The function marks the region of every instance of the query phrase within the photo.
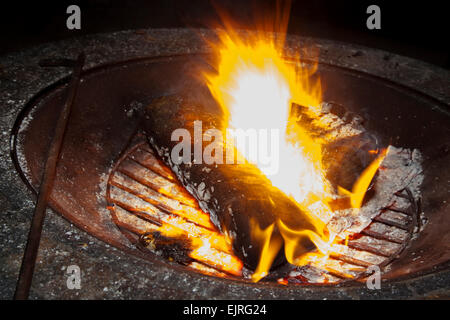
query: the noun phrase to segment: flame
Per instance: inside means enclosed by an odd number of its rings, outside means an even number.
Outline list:
[[[260,256],[260,260],[258,265],[251,277],[252,281],[256,282],[266,276],[271,266],[273,261],[282,245],[281,241],[276,239],[272,241],[271,237],[274,228],[274,224],[272,224],[268,227],[266,229],[262,230],[256,221],[252,220],[250,222],[252,226],[252,241],[263,244]]]
[[[363,171],[358,179],[354,184],[351,192],[341,187],[338,187],[339,192],[345,195],[349,196],[352,208],[357,209],[361,208],[362,203],[365,195],[373,178],[385,157],[387,153],[387,149],[383,149],[377,158]]]
[[[296,63],[288,62],[283,56],[284,34],[269,35],[264,32],[241,37],[230,23],[225,23],[226,30],[218,30],[219,43],[212,45],[219,58],[219,62],[215,73],[204,73],[207,85],[211,93],[222,109],[226,128],[248,130],[249,129],[260,130],[274,129],[281,133],[279,141],[279,170],[275,174],[267,172],[267,168],[261,159],[250,159],[271,182],[273,186],[292,198],[304,212],[308,214],[318,233],[307,230],[291,230],[280,220],[276,222],[284,241],[285,253],[288,262],[297,265],[304,265],[313,261],[324,264],[330,254],[340,252],[341,248],[336,245],[336,234],[331,233],[315,213],[320,212],[333,213],[328,203],[335,196],[323,170],[322,148],[326,141],[312,138],[298,123],[297,119],[292,115],[291,108],[293,103],[305,107],[307,115],[312,118],[316,127],[326,128],[327,124],[320,122],[319,112],[322,99],[322,90],[319,78],[313,81],[318,64],[306,65],[297,58]],[[262,231],[256,223],[252,234],[255,240],[263,246],[258,267],[252,276],[252,281],[258,281],[266,275],[278,250],[282,244],[270,242],[274,224]],[[360,208],[365,193],[372,179],[385,156],[385,152],[367,168],[355,184],[352,192],[346,192],[354,209]],[[313,242],[319,251],[299,256],[295,255],[305,238]],[[242,145],[230,139],[227,144],[232,143],[240,154],[249,154]]]

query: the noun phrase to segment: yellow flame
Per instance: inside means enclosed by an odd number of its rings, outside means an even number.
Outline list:
[[[284,240],[285,248],[285,255],[288,262],[295,265],[297,262],[298,254],[297,256],[296,251],[302,247],[302,239],[307,238],[314,242],[317,247],[319,251],[325,254],[328,252],[328,248],[329,244],[322,239],[319,235],[314,232],[310,230],[301,230],[297,231],[291,229],[287,226],[280,220],[278,220],[278,226]],[[334,238],[330,238],[331,242]],[[301,251],[304,252],[304,250]]]
[[[249,222],[252,226],[252,241],[256,243],[263,243],[262,248],[258,265],[251,277],[252,282],[257,282],[261,279],[266,276],[278,252],[282,245],[280,239],[272,239],[272,235],[274,227],[274,224],[272,224],[263,230],[260,227],[257,222],[253,220]]]
[[[338,187],[340,193],[349,196],[352,208],[359,209],[361,207],[364,197],[371,182],[376,173],[385,157],[387,153],[387,149],[383,149],[380,154],[361,174],[358,179],[354,184],[351,192],[341,187]]]
[[[224,120],[230,128],[262,130],[275,129],[282,135],[279,148],[279,169],[277,173],[268,176],[273,185],[289,195],[293,196],[300,204],[309,205],[305,200],[315,195],[324,198],[330,189],[322,171],[322,148],[321,144],[311,139],[305,131],[301,129],[290,113],[292,102],[313,109],[318,107],[321,101],[321,90],[320,81],[312,82],[310,77],[317,67],[311,69],[292,63],[286,62],[281,53],[281,48],[275,42],[264,37],[253,39],[248,42],[244,42],[233,33],[220,32],[221,46],[217,49],[220,56],[220,62],[216,74],[206,74],[207,84],[213,96],[219,103],[225,115]],[[262,159],[256,159],[256,163],[264,174],[267,168],[261,163]],[[237,146],[239,152],[245,154],[245,150],[239,150],[240,146]]]

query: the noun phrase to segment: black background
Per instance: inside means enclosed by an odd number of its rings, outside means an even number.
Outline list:
[[[449,39],[450,10],[446,8],[445,1],[402,1],[398,0],[382,1],[375,0],[369,1],[293,0],[288,32],[308,36],[317,37],[354,43],[381,49],[422,60],[450,69]],[[0,5],[1,15],[0,42],[1,40],[0,54],[21,50],[37,44],[88,34],[140,28],[208,27],[218,20],[215,7],[209,0],[192,0],[188,1],[172,0],[98,0],[72,1],[61,0],[57,1],[2,1]],[[275,1],[253,1],[215,0],[234,20],[252,27],[248,22],[253,20],[256,11],[270,12],[274,7]],[[81,30],[67,30],[66,25],[66,7],[71,4],[78,4],[81,9]],[[366,28],[367,8],[371,3],[381,7],[381,30],[370,30]]]

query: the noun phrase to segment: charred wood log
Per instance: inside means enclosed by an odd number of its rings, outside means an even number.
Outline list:
[[[171,151],[178,141],[172,141],[171,136],[173,131],[179,128],[185,128],[194,138],[194,121],[202,120],[203,131],[212,128],[224,130],[223,116],[213,100],[200,103],[184,96],[174,95],[156,99],[145,111],[143,126],[151,144],[165,163],[170,167],[184,186],[198,201],[201,208],[210,214],[211,221],[223,232],[229,235],[233,242],[233,249],[235,253],[244,263],[247,268],[253,270],[257,267],[262,249],[263,243],[254,239],[252,232],[256,224],[259,229],[263,230],[275,223],[271,240],[284,242],[276,223],[279,218],[285,225],[294,230],[308,230],[317,231],[310,219],[298,206],[294,201],[279,190],[273,187],[269,179],[264,176],[257,167],[249,163],[241,164],[212,164],[188,162],[176,164],[171,157]],[[306,238],[300,241],[298,254],[312,250],[314,246],[310,240]],[[273,268],[287,262],[281,245],[272,265]],[[191,159],[195,158],[193,145],[191,151]],[[203,106],[208,105],[208,110]]]

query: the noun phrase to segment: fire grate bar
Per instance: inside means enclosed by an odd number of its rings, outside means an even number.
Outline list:
[[[372,253],[376,255],[386,257],[390,257],[390,254],[374,248],[364,244],[362,243],[358,243],[350,242],[346,245],[351,248],[357,250],[368,252]]]
[[[364,230],[360,233],[377,239],[384,240],[395,243],[400,244],[401,244],[404,242],[400,239],[393,238],[384,234],[383,234],[369,230]]]
[[[409,229],[409,225],[407,225],[390,220],[384,218],[382,217],[378,216],[373,219],[373,221],[374,221],[390,226],[391,226],[402,229],[408,231]]]
[[[143,246],[142,238],[166,224],[171,224],[174,220],[176,227],[180,224],[189,237],[204,237],[220,233],[210,221],[208,214],[199,209],[197,202],[177,181],[171,170],[162,163],[145,141],[138,141],[135,145],[124,152],[113,168],[109,177],[106,192],[108,207],[116,224],[126,237],[141,250],[151,255],[155,252]],[[300,267],[295,267],[288,278],[280,283],[340,283],[344,281],[353,281],[366,277],[368,267],[374,265],[385,267],[400,255],[409,242],[417,226],[419,206],[408,189],[398,191],[395,195],[411,202],[410,211],[391,207],[381,209],[379,214],[368,227],[358,234],[351,234],[345,253],[331,254],[325,265],[318,263]],[[177,261],[192,269],[203,273],[231,277],[242,277],[239,273],[211,260],[201,258],[189,258],[189,263]],[[212,246],[219,258],[232,259],[231,245],[228,249],[218,246]]]

